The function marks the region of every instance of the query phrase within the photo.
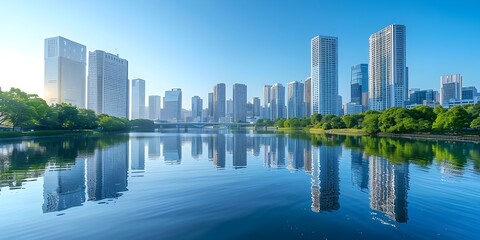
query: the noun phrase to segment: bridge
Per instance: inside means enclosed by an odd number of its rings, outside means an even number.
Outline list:
[[[253,123],[239,123],[217,122],[170,122],[154,121],[155,126],[158,128],[186,128],[184,129],[191,128],[197,128],[212,127],[216,126],[221,127],[240,127],[257,126]]]

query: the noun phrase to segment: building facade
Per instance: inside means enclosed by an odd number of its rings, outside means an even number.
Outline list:
[[[156,95],[153,95],[149,96],[149,107],[148,105],[149,113],[149,119],[152,120],[158,120],[160,119],[161,103],[161,96]]]
[[[245,84],[241,84],[235,83],[233,86],[233,122],[237,122],[238,121],[242,122],[246,122],[247,112],[247,87]]]
[[[368,104],[368,64],[358,64],[351,67],[351,101],[352,103],[362,105],[366,108]]]
[[[146,118],[145,113],[145,80],[141,79],[134,79],[132,80],[131,81],[131,113],[131,119],[144,119]]]
[[[219,83],[214,86],[213,97],[213,113],[214,121],[217,122],[220,121],[218,120],[225,117],[226,109],[226,87],[224,83]]]
[[[368,108],[374,110],[383,110],[390,107],[405,107],[408,91],[408,80],[406,64],[406,26],[393,24],[371,35],[369,39],[369,79],[368,90],[369,98]]]
[[[288,89],[287,114],[287,118],[299,118],[304,117],[304,84],[300,82],[296,81],[295,81],[288,83],[287,87]]]
[[[285,108],[285,88],[282,84],[278,83],[272,85],[270,93],[270,119],[275,120],[275,119],[284,118],[286,117]]]
[[[445,107],[448,106],[448,103],[450,100],[454,101],[461,100],[462,98],[462,76],[459,74],[455,74],[451,75],[445,75],[440,77],[440,84],[441,82],[440,91],[440,104]]]
[[[45,63],[44,68],[44,98],[48,105],[60,103],[66,103],[71,104],[80,108],[85,108],[86,104],[86,47],[83,45],[59,36],[60,37],[47,38],[44,42],[44,59]]]
[[[192,107],[191,105],[192,111],[192,117],[194,121],[202,121],[202,119],[203,101],[199,96],[195,96],[193,97],[192,98]]]
[[[182,99],[182,92],[180,88],[175,88],[169,91],[165,91],[165,96],[163,99],[163,107],[161,115],[161,119],[164,120],[176,122],[181,121]]]
[[[478,93],[476,87],[472,86],[470,87],[462,87],[462,100],[474,99],[474,97],[478,95]]]
[[[330,114],[338,114],[337,104],[338,94],[338,40],[336,37],[322,36],[316,36],[311,41],[311,67],[312,89],[312,114],[318,113],[323,115]]]
[[[252,99],[252,113],[253,117],[260,117],[261,112],[261,108],[260,99],[259,97],[255,97],[253,98]]]
[[[311,112],[312,107],[311,102],[311,77],[309,77],[305,80],[304,85],[304,101],[305,105],[304,106],[304,110],[305,116],[309,117],[312,115]]]
[[[112,54],[99,50],[93,52],[89,52],[88,85],[87,107],[99,114],[107,114],[111,116],[128,118],[129,114],[129,100],[128,61]]]

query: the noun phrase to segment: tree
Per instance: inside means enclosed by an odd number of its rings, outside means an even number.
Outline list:
[[[363,129],[369,134],[374,134],[379,132],[380,130],[378,126],[379,122],[379,114],[373,114],[375,113],[365,115],[362,125]]]
[[[12,88],[7,92],[0,92],[0,104],[1,120],[0,124],[9,124],[13,129],[16,127],[23,127],[28,125],[32,125],[35,119],[36,112],[34,107],[27,104],[30,98],[34,98],[39,96],[33,95],[29,95],[16,88]]]
[[[478,116],[478,117],[471,121],[470,126],[470,128],[477,130],[479,133],[480,135],[480,116]]]
[[[132,130],[133,129],[140,130],[153,130],[155,127],[155,125],[153,121],[152,120],[144,119],[136,119],[130,121]]]
[[[57,104],[53,107],[56,109],[58,113],[58,118],[59,124],[61,128],[72,129],[76,129],[78,126],[78,109],[74,106],[70,104],[64,103],[59,103],[61,104]]]
[[[315,125],[319,123],[322,119],[322,115],[317,113],[314,114],[310,116],[310,121],[311,125]]]
[[[93,110],[89,109],[78,109],[77,121],[76,124],[79,129],[95,129],[98,125],[98,120],[97,116]]]
[[[342,119],[345,124],[346,128],[353,128],[357,126],[358,122],[357,123],[357,118],[356,118],[352,115],[351,114],[347,114],[342,117]]]

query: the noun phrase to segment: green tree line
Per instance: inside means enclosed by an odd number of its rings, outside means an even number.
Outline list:
[[[330,114],[323,116],[319,114],[314,114],[307,118],[300,118],[278,119],[274,121],[263,119],[258,120],[257,124],[267,126],[271,126],[289,128],[313,128],[326,130],[333,129],[361,129],[370,134],[375,134],[380,132],[387,133],[457,133],[470,132],[474,131],[480,134],[480,103],[473,105],[456,106],[449,109],[446,109],[440,106],[433,108],[426,106],[420,106],[410,109],[395,107],[389,108],[383,111],[377,111],[369,110],[360,114],[351,114],[340,116]]]
[[[132,127],[140,129],[153,127],[153,122],[149,120],[136,120],[130,121],[125,118],[120,118],[103,114],[95,114],[93,110],[78,108],[70,104],[62,103],[49,106],[43,99],[38,97],[38,95],[26,93],[17,88],[12,88],[8,91],[0,91],[0,126],[4,128],[14,129],[35,130],[74,130],[93,129],[105,131],[123,131],[128,130]]]

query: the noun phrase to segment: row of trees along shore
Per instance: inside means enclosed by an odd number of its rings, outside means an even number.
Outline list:
[[[446,109],[440,106],[433,108],[426,106],[420,106],[410,109],[395,107],[389,108],[383,111],[379,111],[369,110],[360,114],[349,114],[342,117],[330,114],[323,116],[319,114],[314,114],[310,117],[306,118],[301,118],[277,119],[275,122],[268,119],[261,119],[257,121],[257,124],[265,126],[274,126],[280,128],[310,128],[327,130],[334,129],[360,129],[369,134],[384,133],[412,133],[459,134],[476,132],[480,134],[480,103],[473,105],[455,106],[449,109]]]
[[[103,114],[95,114],[93,110],[78,108],[70,104],[62,103],[50,106],[41,98],[35,94],[29,94],[24,92],[17,88],[12,88],[8,91],[0,91],[0,125],[3,129],[44,130],[77,130],[92,129],[106,131],[125,131],[135,127],[146,126],[153,128],[153,122],[149,120],[136,120],[130,121],[125,118],[119,118]]]

